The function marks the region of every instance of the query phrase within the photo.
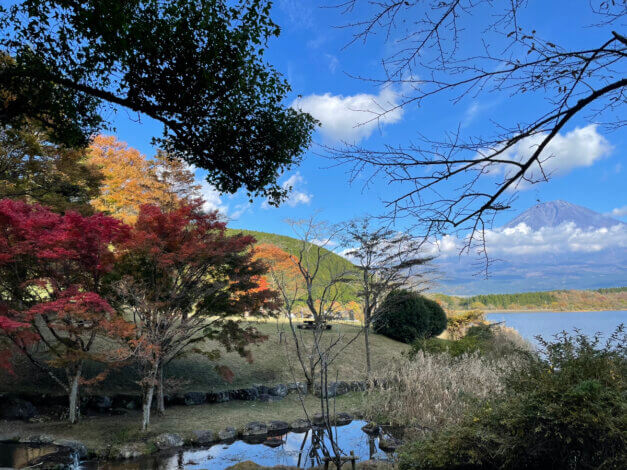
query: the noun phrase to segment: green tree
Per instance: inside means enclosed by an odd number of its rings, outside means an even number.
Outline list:
[[[120,1],[25,0],[0,8],[0,50],[0,96],[3,100],[0,122],[20,129],[31,119],[45,126],[56,141],[75,147],[86,147],[90,136],[107,127],[103,105],[122,107],[163,123],[163,135],[154,139],[164,151],[208,171],[207,180],[223,192],[234,192],[243,187],[252,195],[267,195],[272,203],[278,203],[288,192],[276,182],[279,174],[296,162],[309,144],[315,122],[312,117],[285,106],[282,102],[291,87],[263,57],[270,39],[279,35],[280,29],[270,18],[271,0],[138,0]]]
[[[51,143],[45,133],[33,126],[29,126],[18,130],[8,127],[0,127],[0,198],[23,199],[27,201],[40,203],[58,212],[64,212],[71,209],[86,213],[90,212],[90,200],[98,195],[101,181],[101,174],[96,167],[86,162],[86,153],[82,150],[71,149]]]
[[[417,339],[435,336],[441,333],[446,327],[446,314],[437,302],[426,298],[414,292],[398,289],[389,293],[379,308],[374,318],[373,328],[375,332],[406,343],[411,343]]]

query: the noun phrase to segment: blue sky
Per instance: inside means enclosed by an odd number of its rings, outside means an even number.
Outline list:
[[[269,208],[261,198],[249,205],[244,194],[219,195],[206,185],[205,193],[209,202],[226,213],[234,227],[289,234],[289,227],[283,222],[287,218],[300,218],[315,213],[332,223],[367,214],[379,214],[385,210],[382,202],[394,194],[395,189],[382,180],[376,180],[366,191],[361,184],[348,185],[347,168],[335,167],[332,161],[317,156],[319,143],[332,144],[343,138],[373,147],[386,143],[402,145],[416,139],[419,133],[435,139],[441,138],[444,132],[461,126],[468,135],[491,133],[491,120],[507,121],[513,117],[531,116],[544,106],[539,97],[495,95],[485,94],[478,99],[467,99],[455,105],[444,99],[435,99],[418,108],[408,108],[392,116],[380,126],[354,128],[355,123],[364,122],[363,115],[349,111],[366,102],[393,102],[396,90],[383,89],[348,75],[381,76],[380,59],[388,53],[391,46],[378,38],[366,44],[358,43],[344,49],[350,38],[349,30],[333,27],[350,22],[351,16],[342,16],[337,9],[319,8],[328,1],[276,0],[272,16],[282,29],[282,35],[270,44],[266,58],[291,82],[293,93],[285,102],[290,105],[301,95],[298,105],[316,111],[324,126],[314,137],[315,143],[306,154],[301,165],[282,176],[281,181],[289,181],[294,188],[293,198],[280,208]],[[620,130],[608,134],[600,128],[586,127],[592,123],[581,120],[572,123],[563,134],[564,164],[557,164],[558,173],[549,183],[537,185],[520,192],[512,212],[500,216],[495,225],[501,225],[537,202],[561,199],[604,213],[613,213],[620,220],[627,220],[627,163],[623,163],[626,133]],[[546,39],[568,45],[582,45],[606,40],[606,32],[577,27],[594,22],[587,2],[555,1],[549,2],[531,2],[520,19]],[[121,110],[114,117],[117,136],[148,155],[154,154],[149,138],[162,132],[159,125]]]

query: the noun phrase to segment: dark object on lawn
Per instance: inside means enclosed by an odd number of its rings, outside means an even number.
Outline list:
[[[313,320],[304,320],[302,324],[298,324],[297,327],[299,329],[306,329],[311,330],[316,329],[316,322]],[[320,329],[330,330],[333,326],[325,322],[321,322],[319,326]]]

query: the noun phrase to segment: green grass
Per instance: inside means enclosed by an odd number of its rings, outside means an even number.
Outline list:
[[[48,434],[57,438],[78,440],[85,444],[90,451],[101,454],[111,445],[117,445],[133,441],[147,441],[161,433],[178,433],[185,437],[193,431],[210,429],[216,432],[227,427],[242,429],[246,423],[253,421],[267,422],[273,420],[283,420],[289,422],[306,416],[297,394],[291,394],[279,402],[267,403],[244,401],[234,401],[220,404],[189,406],[177,406],[166,409],[166,415],[162,417],[153,414],[149,431],[145,434],[140,431],[141,416],[139,411],[131,411],[121,416],[84,417],[79,423],[72,425],[66,422],[28,423],[13,421],[0,422],[0,433],[17,433],[22,436]],[[362,401],[362,393],[351,393],[336,398],[335,405],[337,412],[350,412],[360,409]],[[304,398],[304,405],[309,415],[318,412],[320,408],[320,401],[311,395]]]
[[[166,378],[177,379],[182,382],[180,391],[218,391],[227,389],[244,388],[254,384],[271,384],[298,381],[303,381],[303,375],[297,360],[288,324],[284,322],[271,321],[254,324],[267,336],[268,340],[256,346],[252,346],[253,362],[249,363],[235,353],[225,353],[219,363],[227,366],[236,374],[233,382],[229,384],[222,379],[215,369],[215,363],[210,363],[205,356],[193,354],[174,361],[165,368]],[[62,390],[24,358],[18,356],[14,369],[17,375],[13,376],[4,371],[0,371],[0,392],[9,392],[14,391],[62,394]],[[333,380],[337,377],[341,380],[362,380],[365,375],[365,347],[362,335],[343,351],[330,367],[329,376]],[[100,394],[121,393],[139,393],[137,372],[131,365],[112,371],[104,381],[84,393]],[[390,363],[400,356],[401,352],[410,348],[406,345],[376,334],[371,334],[373,370],[385,370]],[[356,326],[334,323],[331,331],[325,332],[324,342],[336,340],[338,335],[342,335],[341,344],[345,344],[359,332],[360,328]],[[95,364],[89,364],[86,368],[85,377],[89,378],[99,372],[100,368]],[[208,343],[205,347],[209,349],[219,348],[217,344]],[[306,339],[312,333],[304,331],[302,336]]]

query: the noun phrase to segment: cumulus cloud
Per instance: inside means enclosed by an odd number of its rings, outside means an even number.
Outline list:
[[[290,106],[308,113],[321,122],[321,132],[324,138],[331,141],[340,141],[357,142],[369,137],[378,126],[399,122],[403,115],[403,109],[398,107],[400,95],[389,86],[382,89],[377,95],[364,93],[346,96],[327,93],[321,95],[313,94],[295,100]],[[378,115],[387,110],[391,110],[378,119]]]
[[[565,174],[578,167],[588,167],[609,154],[612,148],[608,141],[598,132],[596,123],[583,127],[578,127],[565,134],[557,134],[547,145],[540,156],[540,164],[534,163],[525,176],[533,181],[542,178],[542,170],[549,176],[557,176]],[[538,134],[523,140],[502,154],[500,159],[522,162],[527,160],[536,150],[547,134]],[[514,173],[517,169],[509,165],[490,166],[488,172],[494,175],[503,174],[507,176]],[[529,186],[522,183],[517,189],[522,189]]]
[[[217,210],[226,215],[228,208],[228,206],[223,203],[220,192],[213,186],[203,179],[202,181],[197,181],[200,186],[200,194],[204,201],[203,208],[207,212]]]
[[[610,213],[610,215],[616,217],[622,217],[627,216],[627,206],[622,206],[624,207],[614,208]]]
[[[490,256],[499,257],[507,259],[514,257],[529,256],[547,254],[594,253],[607,249],[616,248],[623,249],[627,248],[627,225],[619,224],[612,227],[587,230],[579,228],[573,223],[565,223],[555,227],[544,227],[535,231],[525,224],[522,223],[514,227],[502,229],[488,230],[484,234],[486,246]],[[436,242],[440,256],[445,257],[458,255],[465,241],[451,236],[446,236]]]
[[[303,204],[309,204],[314,196],[298,188],[304,184],[305,180],[299,172],[295,173],[282,183],[282,188],[290,190],[289,197],[284,203],[290,207],[294,207]],[[268,209],[271,207],[267,200],[262,203],[262,209]]]

